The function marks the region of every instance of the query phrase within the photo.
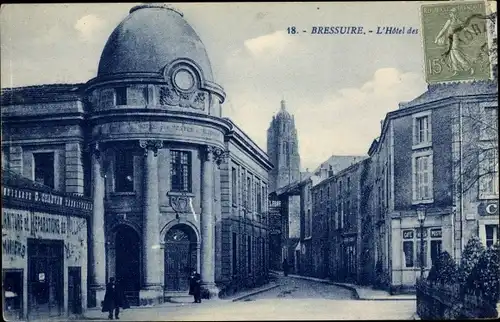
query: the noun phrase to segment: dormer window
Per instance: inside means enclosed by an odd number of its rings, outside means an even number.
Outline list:
[[[127,88],[125,87],[118,87],[116,88],[115,89],[116,101],[116,105],[127,105]]]

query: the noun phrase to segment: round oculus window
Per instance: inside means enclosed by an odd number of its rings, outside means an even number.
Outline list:
[[[191,89],[194,85],[194,79],[192,74],[186,70],[181,69],[175,73],[174,78],[175,85],[180,89],[183,90],[187,90]]]

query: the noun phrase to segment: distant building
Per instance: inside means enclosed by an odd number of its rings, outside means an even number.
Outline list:
[[[294,195],[300,197],[300,237],[297,242],[289,244],[293,249],[289,251],[290,261],[294,263],[295,271],[305,275],[320,277],[324,277],[329,276],[329,266],[330,246],[328,240],[330,236],[331,226],[330,218],[334,209],[327,203],[319,203],[319,194],[324,190],[324,200],[327,200],[328,189],[325,185],[328,180],[338,173],[342,172],[346,168],[362,160],[366,159],[366,156],[336,156],[334,155],[324,162],[315,170],[303,177],[301,181],[283,188],[280,195]]]
[[[216,296],[266,282],[269,262],[267,218],[268,174],[272,167],[268,157],[237,125],[221,115],[225,94],[222,87],[215,82],[205,46],[193,29],[178,11],[165,6],[146,4],[132,8],[129,14],[112,32],[103,50],[96,77],[83,84],[56,84],[2,89],[2,164],[12,171],[42,183],[60,192],[83,194],[93,199],[92,222],[90,226],[88,271],[82,268],[80,278],[89,284],[88,306],[99,306],[104,294],[104,287],[109,277],[119,278],[132,304],[147,304],[161,302],[179,294],[187,295],[189,274],[192,269],[200,271],[206,296]]]
[[[301,178],[299,150],[297,132],[294,117],[286,109],[285,101],[282,99],[280,111],[273,117],[267,132],[267,151],[270,160],[274,167],[269,174],[269,182],[270,192],[275,192],[284,187],[298,182]],[[298,239],[300,234],[300,201],[298,196],[289,196],[287,200],[283,199],[281,201],[283,209],[282,220],[287,232],[286,234],[282,230],[281,241],[281,261],[287,258],[293,243],[290,240]]]
[[[286,103],[282,99],[280,111],[273,117],[267,132],[267,151],[269,159],[274,166],[269,175],[269,186],[270,192],[275,191],[280,188],[292,183],[300,179],[300,159],[297,132],[295,124],[294,116],[289,113],[286,108]]]

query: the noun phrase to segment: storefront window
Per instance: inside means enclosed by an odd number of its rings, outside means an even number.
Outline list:
[[[417,264],[418,267],[422,267],[421,262],[421,244],[420,240],[418,240],[417,245],[417,250],[416,254],[417,254],[416,260]],[[427,267],[427,249],[428,245],[427,241],[424,241],[423,250],[424,255],[423,258],[423,267]]]
[[[496,225],[485,225],[486,235],[486,246],[489,247],[491,246],[497,241],[498,237],[498,229]]]
[[[431,240],[431,264],[432,266],[437,259],[442,250],[442,241],[440,240]]]
[[[421,240],[420,236],[421,236],[420,228],[415,229],[403,230],[403,252],[405,262],[404,267],[410,268],[411,267],[421,267]],[[432,228],[430,229],[426,228],[423,232],[423,237],[424,241],[423,246],[423,267],[430,267],[442,251],[442,232],[441,228]],[[430,252],[428,251],[430,246]]]
[[[3,307],[4,317],[8,320],[16,320],[20,318],[22,314],[23,292],[23,275],[22,270],[3,270],[3,294],[4,298]]]
[[[413,267],[414,267],[414,263],[413,259],[414,255],[414,248],[413,241],[404,241],[403,243],[403,247],[405,264],[404,266],[408,268]]]

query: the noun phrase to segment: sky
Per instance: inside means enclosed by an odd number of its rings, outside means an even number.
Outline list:
[[[201,38],[211,60],[215,81],[223,87],[227,96],[223,109],[223,115],[232,118],[265,152],[267,131],[272,116],[279,111],[280,101],[284,98],[289,112],[295,116],[302,170],[315,168],[332,155],[365,155],[372,141],[380,135],[381,122],[389,111],[397,110],[399,102],[409,101],[426,91],[421,33],[406,35],[311,35],[312,26],[361,26],[366,30],[376,30],[377,26],[390,26],[420,29],[420,2],[409,1],[393,2],[264,3],[174,3]],[[54,83],[83,83],[96,76],[100,57],[108,36],[136,3],[94,4],[16,4],[2,5],[0,10],[1,72],[1,88]],[[308,33],[288,34],[287,28],[293,26]]]

